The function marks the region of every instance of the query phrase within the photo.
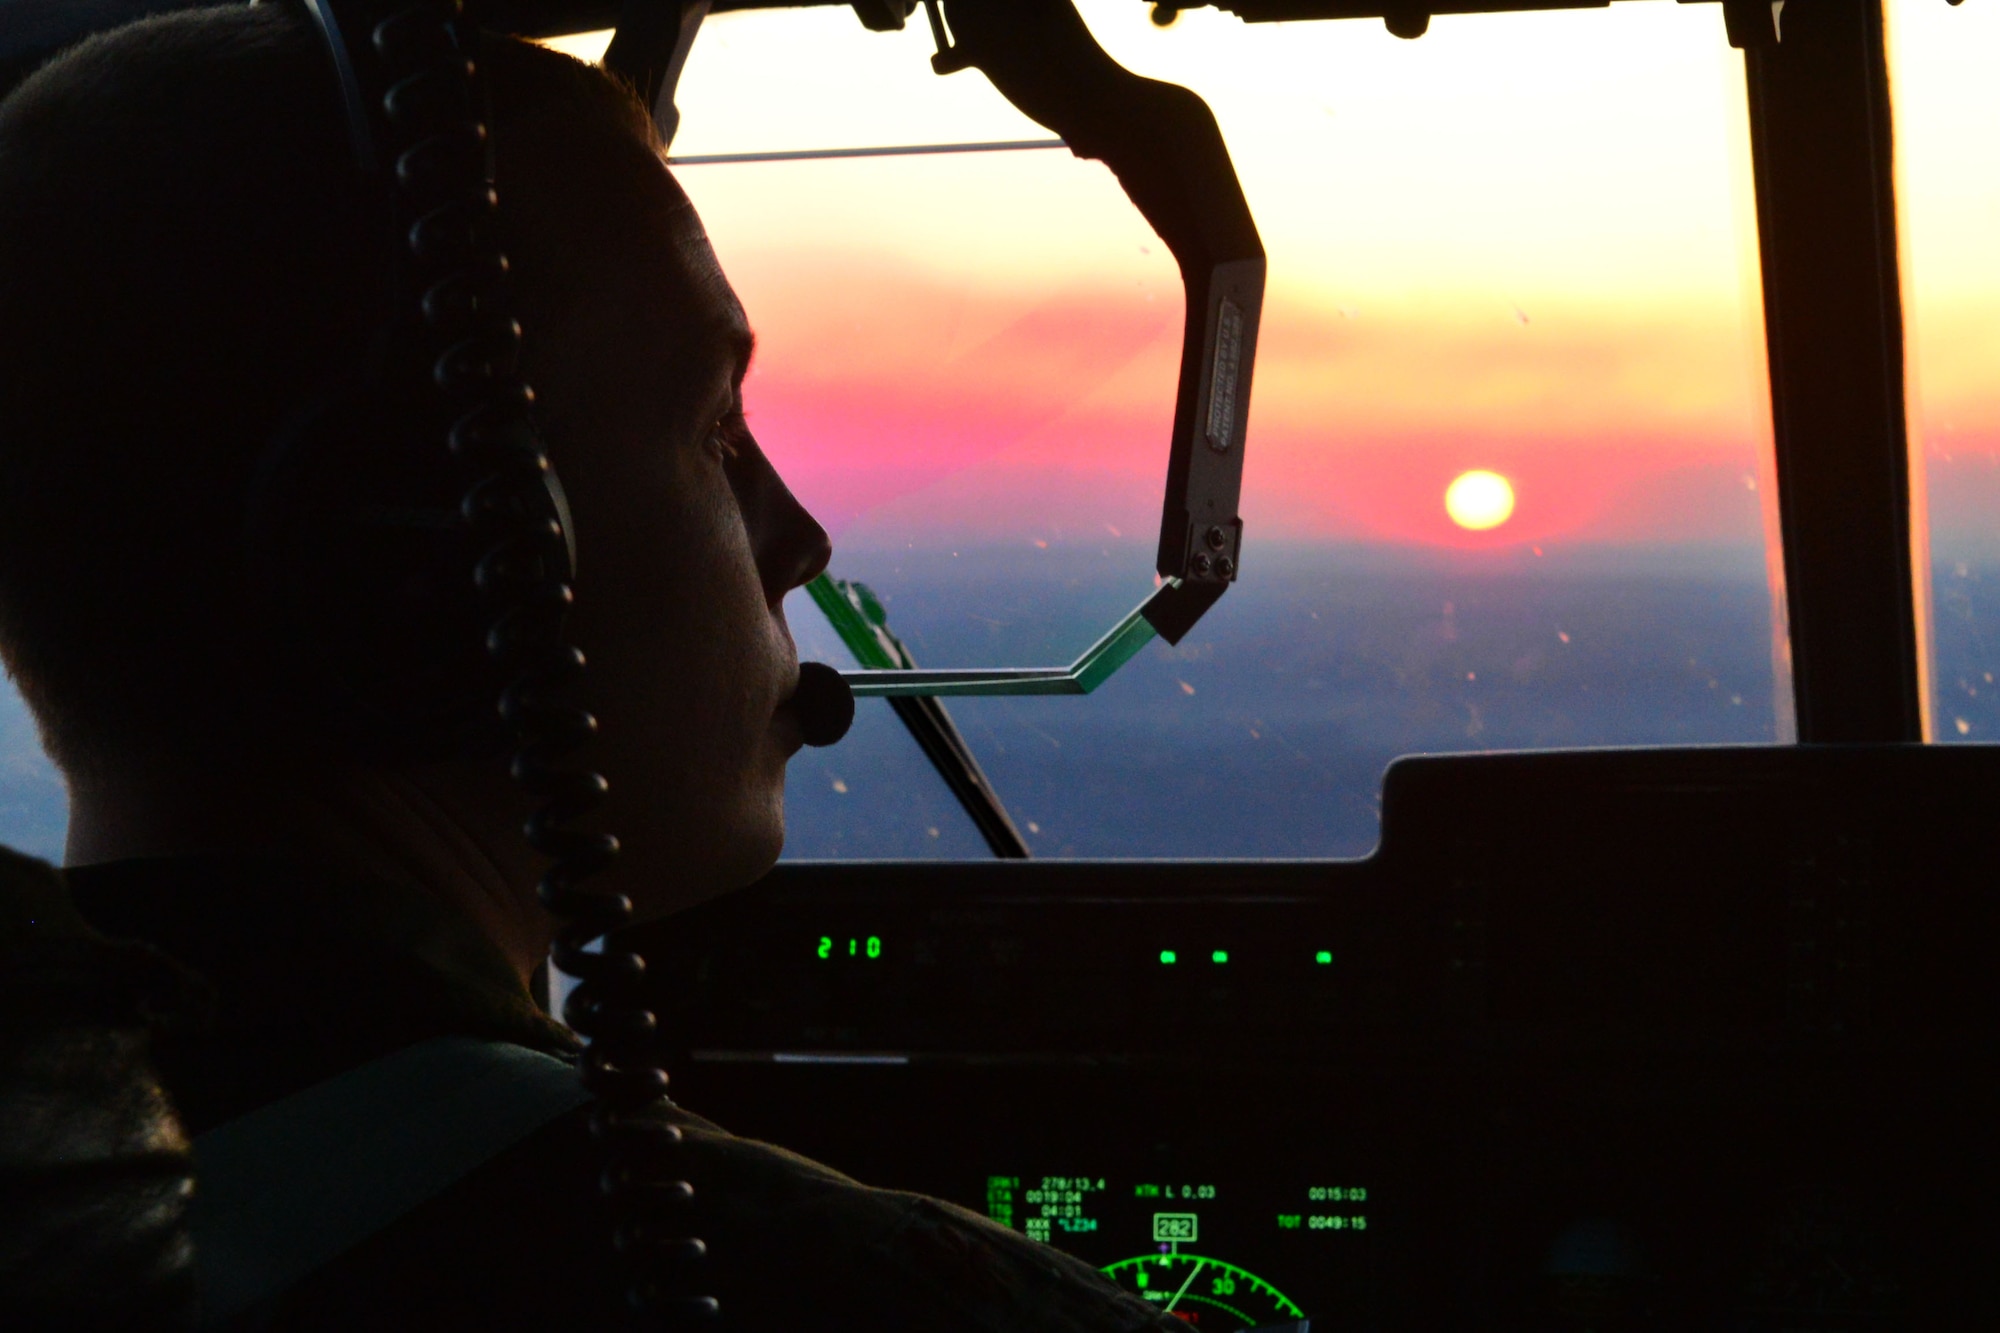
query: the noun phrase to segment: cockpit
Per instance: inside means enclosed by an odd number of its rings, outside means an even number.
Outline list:
[[[790,761],[783,860],[756,885],[633,931],[676,1100],[873,1184],[941,1198],[1078,1258],[1195,1330],[1933,1328],[1990,1323],[1993,946],[1991,815],[2000,784],[2000,359],[2000,11],[1985,0],[1576,0],[1077,0],[1080,55],[973,31],[931,0],[792,5],[511,0],[482,20],[633,77],[757,334],[742,397],[766,453],[833,538],[832,564],[784,604],[800,656],[838,668],[857,700],[847,738]],[[67,804],[23,704],[0,698],[0,842],[60,862]],[[552,966],[543,999],[559,1011],[570,979]]]

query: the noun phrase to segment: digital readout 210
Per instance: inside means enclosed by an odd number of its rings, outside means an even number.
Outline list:
[[[882,957],[883,943],[879,936],[870,935],[840,938],[823,936],[817,938],[816,957],[821,960],[828,960],[838,957],[878,960]]]

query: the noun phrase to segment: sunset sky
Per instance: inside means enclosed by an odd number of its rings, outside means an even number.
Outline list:
[[[1642,0],[1593,11],[1439,18],[1421,41],[1401,42],[1370,21],[1255,26],[1203,9],[1160,31],[1136,0],[1084,4],[1097,37],[1129,68],[1192,86],[1216,109],[1270,253],[1271,281],[1253,398],[1243,512],[1253,535],[1486,548],[1558,542],[1759,544],[1768,436],[1740,57],[1724,43],[1720,7]],[[849,546],[933,536],[1027,542],[1114,531],[1150,541],[1165,456],[1181,306],[1173,263],[1100,165],[1045,152],[680,169],[761,336],[760,362],[747,391],[754,427],[797,489]],[[1913,412],[1942,484],[2000,448],[2000,260],[2000,100],[1977,70],[2000,51],[2000,11],[1901,0],[1894,11],[1907,271],[1916,334]],[[1044,137],[974,72],[934,77],[927,28],[872,35],[845,9],[721,15],[703,29],[682,86],[679,154]],[[1518,500],[1509,521],[1482,533],[1453,525],[1442,500],[1452,479],[1477,468],[1506,476]]]

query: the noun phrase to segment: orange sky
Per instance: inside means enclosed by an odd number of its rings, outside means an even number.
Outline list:
[[[1196,87],[1217,111],[1271,254],[1271,284],[1252,407],[1243,513],[1253,534],[1490,547],[1564,541],[1758,543],[1768,438],[1739,57],[1724,44],[1718,7],[1626,2],[1608,10],[1439,18],[1420,42],[1398,42],[1373,21],[1256,26],[1200,9],[1162,32],[1129,0],[1084,4],[1098,38],[1129,67]],[[1101,167],[1057,151],[972,157],[682,168],[680,172],[761,335],[760,363],[746,395],[761,439],[800,492],[847,541],[889,540],[918,527],[1023,542],[1054,529],[1155,523],[1170,409],[1181,295],[1171,262]],[[2000,51],[1996,14],[1896,0],[1895,32],[1918,425],[1932,452],[1991,453],[2000,442],[2000,275],[1989,237],[2000,233],[2000,105],[1970,53]],[[1043,136],[971,72],[940,80],[927,70],[928,31],[870,35],[844,9],[722,15],[705,27],[683,83],[680,153]],[[1462,532],[1443,513],[1444,486],[1471,467],[1507,474],[1520,502],[1512,520],[1489,533]]]

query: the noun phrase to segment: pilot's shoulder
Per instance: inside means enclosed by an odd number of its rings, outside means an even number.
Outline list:
[[[733,1325],[763,1329],[802,1319],[826,1327],[844,1327],[844,1313],[860,1327],[903,1330],[1004,1330],[1008,1333],[1120,1333],[1183,1328],[1082,1261],[947,1202],[908,1192],[870,1187],[781,1147],[728,1134],[703,1122],[686,1123],[689,1169],[700,1191],[706,1178],[718,1271],[727,1275]]]

